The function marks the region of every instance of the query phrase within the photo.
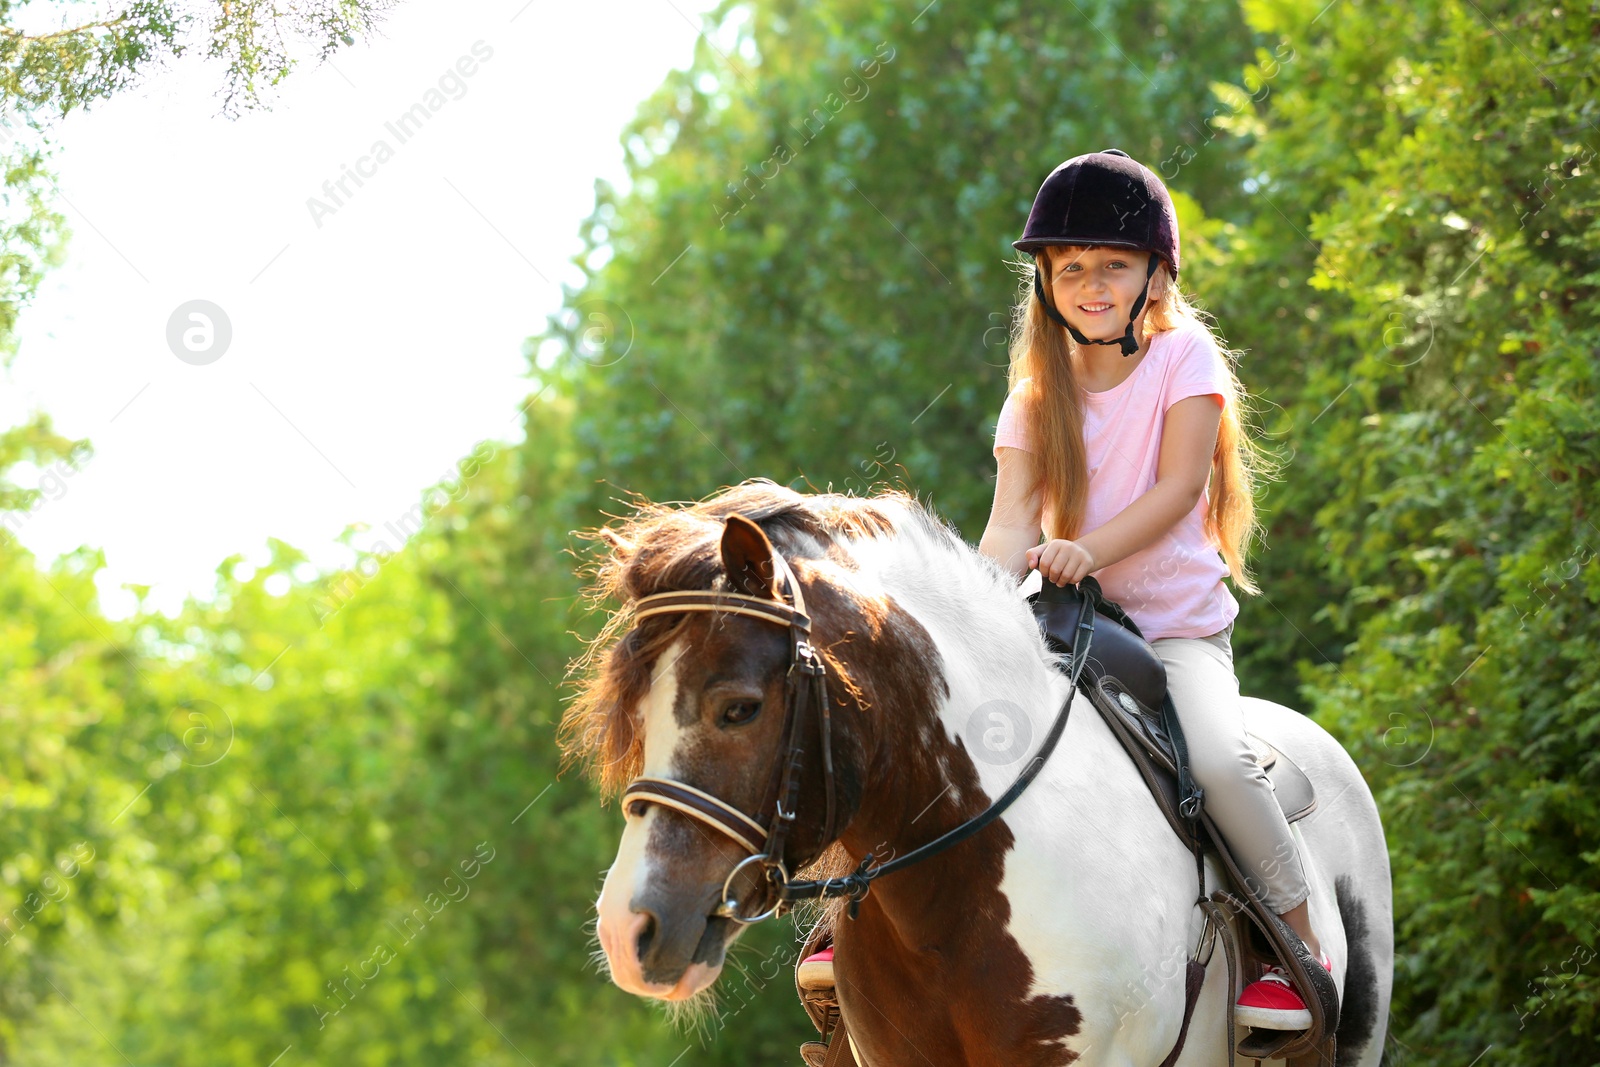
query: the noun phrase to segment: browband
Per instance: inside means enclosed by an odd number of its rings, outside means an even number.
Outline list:
[[[658,614],[691,611],[723,611],[757,618],[809,632],[810,621],[799,583],[781,554],[774,552],[772,558],[780,585],[780,596],[787,592],[793,606],[778,600],[733,592],[709,590],[688,590],[658,593],[643,597],[635,602],[634,621]]]

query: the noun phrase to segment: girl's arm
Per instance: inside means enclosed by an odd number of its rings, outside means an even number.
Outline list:
[[[1093,570],[1113,565],[1156,542],[1197,505],[1209,479],[1222,414],[1221,397],[1211,394],[1187,397],[1173,405],[1165,415],[1156,484],[1107,522],[1078,540],[1093,558]]]
[[[1021,580],[1028,575],[1027,550],[1038,544],[1041,536],[1042,506],[1041,494],[1033,491],[1036,474],[1036,462],[1032,453],[1017,448],[1001,447],[999,452],[995,493],[989,520],[979,545],[979,551],[995,560]]]

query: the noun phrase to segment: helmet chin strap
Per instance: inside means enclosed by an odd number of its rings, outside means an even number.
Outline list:
[[[1159,257],[1151,252],[1144,288],[1133,305],[1126,331],[1122,337],[1110,340],[1093,340],[1086,337],[1066,320],[1047,298],[1037,267],[1034,272],[1034,288],[1036,297],[1044,308],[1048,316],[1066,329],[1079,345],[1120,345],[1124,358],[1138,352],[1139,342],[1135,336],[1135,323],[1146,302],[1154,272],[1159,262]]]

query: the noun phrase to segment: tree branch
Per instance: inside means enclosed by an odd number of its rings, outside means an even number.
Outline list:
[[[126,12],[115,18],[98,22],[94,22],[45,34],[30,35],[8,27],[0,27],[0,36],[14,41],[43,42],[86,33],[95,30],[110,30],[127,22],[130,16]]]

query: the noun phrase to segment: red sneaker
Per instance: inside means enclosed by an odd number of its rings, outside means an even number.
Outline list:
[[[832,946],[805,958],[798,968],[797,980],[800,987],[804,990],[830,988],[834,986],[833,967],[833,948]]]
[[[1238,1022],[1255,1028],[1278,1030],[1304,1030],[1311,1026],[1311,1014],[1283,968],[1272,965],[1263,977],[1247,986],[1236,1002],[1235,1016]],[[1331,975],[1331,962],[1325,953],[1319,962]]]

